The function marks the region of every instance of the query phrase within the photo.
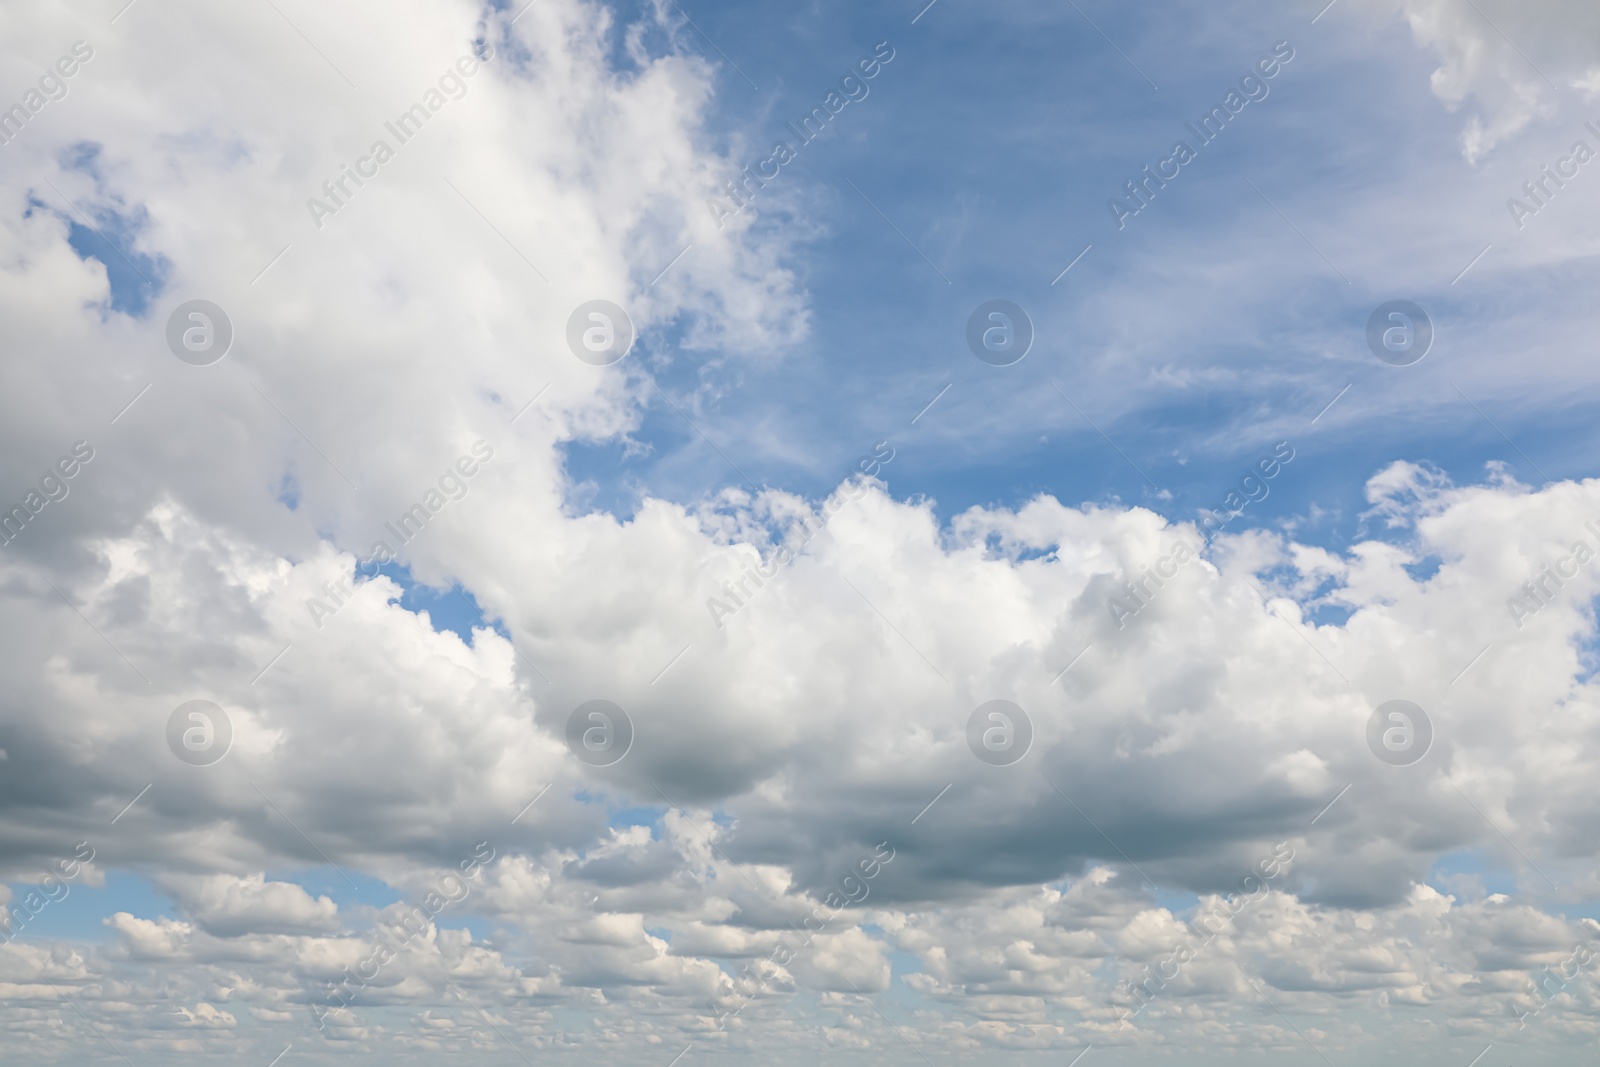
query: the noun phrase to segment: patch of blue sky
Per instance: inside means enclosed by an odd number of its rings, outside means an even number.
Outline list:
[[[1592,636],[1579,642],[1578,649],[1580,669],[1575,679],[1576,684],[1586,686],[1591,684],[1600,673],[1600,636]],[[1592,619],[1596,609],[1595,601],[1591,600],[1584,608]]]
[[[109,284],[111,310],[136,318],[144,317],[151,301],[160,293],[165,275],[164,261],[136,251],[133,239],[142,227],[142,219],[132,219],[105,208],[95,208],[92,213],[97,217],[94,228],[69,219],[69,245],[81,259],[98,261],[105,268]]]
[[[46,904],[24,922],[18,921],[15,939],[22,944],[30,940],[45,941],[58,938],[82,942],[108,940],[115,936],[102,920],[118,911],[125,911],[147,919],[178,917],[169,898],[146,877],[129,871],[114,869],[106,872],[104,885],[97,887],[89,886],[79,878],[67,882],[66,896]],[[22,883],[9,883],[12,891],[11,909],[17,909],[33,890],[45,897],[46,887]],[[60,897],[60,888],[50,887],[56,896]]]
[[[1521,895],[1519,885],[1523,880],[1516,869],[1489,858],[1481,847],[1455,850],[1436,857],[1427,878],[1428,884],[1442,892],[1453,895],[1465,902],[1477,894],[1502,894],[1514,897]]]
[[[509,641],[509,631],[500,619],[488,620],[472,593],[458,586],[438,588],[415,581],[408,565],[398,563],[378,564],[378,571],[401,587],[402,594],[398,601],[400,607],[417,614],[426,614],[434,631],[455,633],[468,647],[473,644],[473,629],[489,628]]]
[[[652,829],[652,837],[659,839],[661,835],[661,825],[666,809],[664,805],[658,806],[631,806],[614,808],[608,811],[607,825],[613,828],[623,828],[637,826],[646,826]]]
[[[325,864],[309,868],[279,869],[266,871],[267,881],[279,881],[297,884],[313,897],[325,896],[337,904],[342,912],[359,905],[380,909],[404,899],[401,892],[380,879],[349,868],[334,869]]]
[[[84,174],[96,182],[96,195],[92,200],[76,199],[70,203],[51,206],[38,199],[30,199],[28,215],[38,208],[51,211],[69,224],[68,245],[82,260],[95,260],[105,268],[108,282],[110,310],[136,318],[145,317],[152,300],[162,293],[171,265],[164,255],[142,252],[136,247],[139,236],[148,226],[148,212],[141,206],[131,207],[107,192],[100,166],[101,145],[83,142],[65,151],[59,159],[63,169]]]
[[[299,505],[301,489],[298,479],[290,472],[285,472],[281,479],[277,492],[276,499],[291,511],[297,510]]]
[[[1473,169],[1462,161],[1456,131],[1427,85],[1432,61],[1400,31],[1392,43],[1346,40],[1339,25],[1249,3],[1153,18],[1135,9],[1086,3],[1083,13],[1018,2],[977,9],[941,3],[921,16],[826,2],[795,12],[777,34],[769,19],[737,4],[694,4],[688,34],[721,69],[708,138],[754,164],[832,89],[849,64],[886,39],[896,55],[767,188],[757,190],[745,215],[797,241],[790,260],[809,298],[812,334],[784,359],[735,351],[716,361],[680,347],[681,325],[664,340],[673,361],[655,370],[698,429],[655,400],[632,444],[575,445],[567,459],[589,506],[629,514],[646,492],[686,502],[749,478],[817,498],[832,490],[874,441],[889,440],[898,452],[884,476],[898,499],[931,498],[944,518],[975,504],[1015,507],[1042,491],[1067,502],[1142,504],[1182,522],[1215,505],[1242,468],[1279,440],[1291,441],[1300,458],[1231,529],[1293,522],[1297,537],[1332,548],[1385,532],[1361,529],[1365,480],[1397,457],[1436,464],[1460,484],[1481,481],[1486,460],[1503,460],[1528,484],[1584,473],[1575,442],[1596,443],[1592,410],[1565,397],[1537,405],[1477,394],[1485,419],[1455,389],[1503,337],[1504,303],[1537,304],[1593,275],[1594,267],[1551,268],[1540,286],[1495,275],[1493,258],[1453,287],[1458,271],[1502,228],[1502,186],[1520,163],[1512,150]],[[1381,365],[1365,347],[1366,316],[1396,295],[1424,302],[1437,324],[1430,356],[1408,369]],[[1037,329],[1033,351],[1015,367],[990,368],[965,348],[965,320],[977,303],[1000,296],[1022,304]],[[1185,127],[1223,99],[1248,69],[1286,39],[1296,54],[1210,145]],[[1106,202],[1184,138],[1198,154],[1119,231]],[[1456,186],[1455,195],[1417,203],[1416,175]],[[1425,227],[1447,241],[1394,248]],[[752,91],[705,38],[761,87]]]

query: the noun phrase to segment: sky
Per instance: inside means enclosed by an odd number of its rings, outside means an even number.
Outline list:
[[[1600,12],[1571,0],[1223,0],[1148,8],[1099,0],[896,3],[537,0],[172,5],[164,0],[15,1],[0,18],[0,968],[0,1047],[7,1065],[659,1064],[1309,1064],[1510,1067],[1573,1063],[1600,1035],[1600,633],[1594,286],[1600,276]]]

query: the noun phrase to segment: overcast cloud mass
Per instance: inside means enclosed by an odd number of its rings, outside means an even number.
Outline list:
[[[1600,213],[1600,8],[1573,0],[1233,0],[1153,6],[1103,0],[811,2],[9,0],[0,11],[0,1051],[6,1067],[408,1064],[1250,1064],[1522,1067],[1589,1062],[1600,1035],[1600,430]]]

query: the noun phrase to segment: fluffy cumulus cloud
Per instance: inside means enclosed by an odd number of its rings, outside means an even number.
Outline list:
[[[1594,58],[1600,41],[1600,13],[1582,0],[1372,0],[1371,9],[1400,9],[1417,43],[1436,53],[1440,64],[1429,80],[1434,94],[1453,112],[1470,104],[1460,136],[1462,154],[1470,163],[1482,160],[1500,144],[1537,120],[1555,115],[1560,94],[1576,89],[1591,101],[1600,85],[1600,67]]]
[[[23,511],[0,554],[0,876],[11,919],[0,947],[0,1028],[8,1062],[67,1065],[118,1052],[143,1065],[191,1053],[266,1064],[285,1047],[318,1062],[570,1056],[573,1062],[667,1062],[683,1048],[793,1063],[1120,1049],[1130,1055],[1195,1047],[1360,1055],[1379,1032],[1393,1044],[1588,1046],[1600,1028],[1596,927],[1573,907],[1595,895],[1600,737],[1593,600],[1600,587],[1600,481],[1524,485],[1496,466],[1464,486],[1416,462],[1371,471],[1361,537],[1339,551],[1271,531],[1220,533],[1142,508],[1036,499],[947,515],[864,474],[820,501],[748,486],[685,505],[648,496],[629,518],[573,506],[566,449],[636,429],[673,360],[774,359],[807,331],[807,301],[780,236],[716,227],[702,203],[732,168],[707,131],[713,70],[684,47],[673,4],[622,13],[578,0],[542,0],[517,11],[458,2],[194,8],[142,2],[120,13],[23,2],[0,12],[0,58],[11,84],[34,83],[80,40],[93,51],[9,141],[0,194],[6,486]],[[1434,88],[1447,102],[1482,101],[1469,156],[1538,111],[1540,91],[1453,2],[1407,5],[1417,37],[1446,56]],[[626,303],[641,336],[628,360],[603,369],[571,356],[567,318],[592,298]],[[202,368],[172,358],[165,323],[190,298],[224,307],[236,333],[226,359]],[[633,746],[614,766],[583,763],[568,742],[573,709],[599,698],[627,711]],[[1426,754],[1401,766],[1370,740],[1374,708],[1398,698],[1422,709]],[[1018,761],[982,760],[985,727],[1031,738]],[[430,116],[401,144],[387,127],[420,100]],[[1020,722],[970,721],[991,699],[1023,708]],[[230,738],[220,763],[195,757],[222,729]],[[173,719],[196,699],[221,715]]]

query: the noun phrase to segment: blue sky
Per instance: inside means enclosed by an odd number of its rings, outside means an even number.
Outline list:
[[[1336,7],[1315,26],[1302,10],[1252,5],[1145,13],[1126,7],[937,4],[914,25],[883,10],[812,4],[775,26],[770,12],[747,5],[700,5],[694,23],[761,87],[756,91],[721,58],[715,131],[750,157],[829,91],[833,73],[888,39],[897,56],[773,185],[802,200],[792,211],[766,211],[774,192],[756,198],[757,223],[800,243],[796,266],[812,297],[813,335],[786,361],[708,365],[664,339],[648,338],[664,386],[713,392],[696,421],[752,479],[815,496],[825,492],[872,442],[888,438],[898,451],[886,480],[896,497],[932,496],[945,517],[972,505],[1013,506],[1042,491],[1070,500],[1121,500],[1188,520],[1279,439],[1295,443],[1298,466],[1243,523],[1324,512],[1302,535],[1315,543],[1342,545],[1354,539],[1365,479],[1396,457],[1437,465],[1461,483],[1482,480],[1485,461],[1500,460],[1531,486],[1544,480],[1496,427],[1553,479],[1579,475],[1593,402],[1530,379],[1499,390],[1498,353],[1507,312],[1589,277],[1587,263],[1507,280],[1493,250],[1455,287],[1450,280],[1487,244],[1540,240],[1512,229],[1500,201],[1584,113],[1567,104],[1560,119],[1475,168],[1461,158],[1456,132],[1429,90],[1430,57],[1411,45],[1398,18],[1386,33],[1351,24]],[[582,503],[625,511],[639,491],[685,499],[742,479],[659,400],[637,436],[649,452],[577,445],[568,456],[574,474],[605,486]],[[1159,157],[1262,56],[1286,39],[1296,53],[1251,105],[1121,232],[1105,201]],[[974,360],[962,341],[967,313],[989,297],[1016,299],[1033,318],[1038,339],[1022,364],[996,369]],[[1409,369],[1380,365],[1365,349],[1364,328],[1371,309],[1392,297],[1422,301],[1438,331],[1429,357]],[[1172,500],[1163,500],[1051,386],[1059,387]],[[1448,225],[1393,260],[1384,254],[1449,208]],[[899,235],[848,183],[853,182],[910,240]],[[1311,420],[1348,385],[1351,389],[1315,427]],[[913,427],[910,420],[948,384],[949,390]],[[1093,248],[1054,286],[1056,274],[1089,245]],[[1160,75],[1153,90],[1128,62]]]
[[[1320,512],[1326,518],[1297,527],[1310,542],[1342,547],[1355,538],[1365,478],[1396,457],[1438,466],[1460,483],[1480,480],[1486,461],[1502,461],[1527,485],[1585,473],[1571,462],[1591,435],[1592,401],[1523,381],[1513,395],[1456,393],[1462,376],[1491,358],[1507,313],[1581,288],[1592,267],[1579,263],[1489,285],[1449,283],[1483,246],[1540,240],[1512,229],[1499,200],[1561,150],[1586,113],[1575,106],[1486,164],[1467,164],[1427,85],[1431,61],[1400,36],[1354,32],[1335,9],[1313,26],[1303,12],[1234,4],[1235,19],[1183,8],[1151,16],[1109,5],[1043,11],[1028,3],[979,8],[940,0],[913,23],[885,12],[818,3],[783,17],[749,5],[700,4],[682,35],[719,68],[709,141],[735,159],[759,160],[854,64],[886,40],[896,56],[756,202],[754,226],[793,241],[814,324],[809,338],[781,360],[743,351],[707,361],[670,327],[640,342],[664,388],[699,392],[696,423],[758,483],[820,497],[879,439],[897,448],[889,488],[898,498],[932,497],[945,517],[973,505],[1014,507],[1035,495],[1151,506],[1177,521],[1192,519],[1279,439],[1295,444],[1299,465],[1240,525]],[[744,479],[659,399],[629,445],[574,443],[568,453],[576,504],[630,515],[642,492],[684,501]],[[1178,139],[1201,143],[1183,125],[1198,119],[1282,40],[1295,50],[1268,89],[1121,230],[1105,202]],[[102,210],[97,224],[119,250],[73,218],[73,249],[106,265],[114,311],[141,317],[162,264],[131,249],[139,217]],[[1368,312],[1390,297],[1422,299],[1439,332],[1427,361],[1410,369],[1381,366],[1364,349]],[[1401,204],[1420,172],[1479,205],[1425,251],[1430,271],[1401,275],[1377,251],[1433,210],[1425,200]],[[1038,331],[1031,354],[1014,368],[987,368],[962,343],[967,313],[992,296],[1020,301]],[[69,164],[98,179],[96,146],[78,145]],[[1336,414],[1310,423],[1347,385]],[[1350,252],[1342,269],[1316,249]]]

